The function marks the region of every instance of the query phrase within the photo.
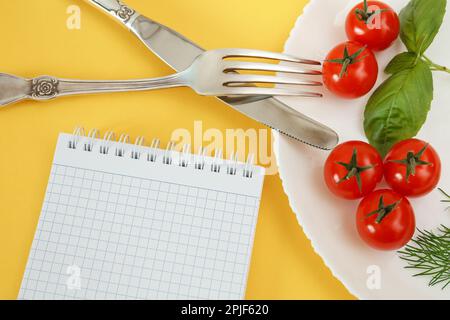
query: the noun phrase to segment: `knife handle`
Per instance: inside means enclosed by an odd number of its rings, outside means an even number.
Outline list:
[[[123,25],[130,28],[136,18],[140,15],[137,11],[125,4],[121,1],[117,0],[86,0],[91,4],[99,8],[110,16],[117,20]]]

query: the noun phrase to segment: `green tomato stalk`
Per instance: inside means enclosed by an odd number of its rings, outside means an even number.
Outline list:
[[[369,11],[369,7],[367,1],[368,0],[364,0],[364,8],[363,10],[359,9],[359,8],[355,10],[355,13],[359,21],[364,21],[365,24],[368,24],[373,17],[382,13],[382,12],[389,11],[388,9],[384,9],[372,11]]]

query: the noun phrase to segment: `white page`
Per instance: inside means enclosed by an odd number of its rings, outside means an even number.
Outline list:
[[[106,144],[104,140],[81,138],[75,150],[68,147],[73,135],[60,134],[43,206],[19,295],[19,299],[239,299],[244,298],[247,277],[264,175],[264,168],[252,166],[253,177],[244,177],[245,164],[238,164],[235,176],[227,173],[227,167],[233,167],[233,162],[221,162],[220,172],[211,172],[211,166],[215,160],[206,156],[204,170],[194,169],[194,156],[187,157],[190,161],[186,168],[179,165],[181,153],[170,153],[171,164],[163,164],[164,150],[156,150],[156,162],[149,161],[148,155],[154,153],[153,149],[109,142],[109,154],[100,154],[100,146]],[[139,151],[139,159],[130,158],[132,150]],[[114,155],[117,148],[125,150],[123,157]],[[85,145],[92,143],[92,151],[85,151]]]

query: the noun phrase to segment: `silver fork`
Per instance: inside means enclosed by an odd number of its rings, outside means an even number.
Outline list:
[[[309,68],[303,68],[302,65],[320,66],[320,62],[293,57],[283,54],[257,50],[239,49],[220,49],[204,52],[184,71],[165,77],[149,79],[142,79],[118,81],[60,79],[50,76],[42,76],[31,79],[27,79],[7,74],[0,74],[0,105],[3,106],[26,99],[39,100],[46,100],[63,96],[82,94],[149,90],[185,86],[190,87],[200,95],[219,96],[238,96],[249,95],[284,96],[321,97],[320,93],[299,90],[297,86],[322,86],[321,81],[301,80],[283,75],[239,74],[238,71],[265,71],[303,75],[319,76],[322,72]],[[291,65],[282,65],[264,62],[253,62],[232,60],[228,58],[256,58],[274,61],[284,61],[294,63]],[[260,84],[281,85],[291,85],[286,87],[261,87]]]

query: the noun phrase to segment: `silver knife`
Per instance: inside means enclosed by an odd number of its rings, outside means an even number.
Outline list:
[[[86,0],[91,4],[101,9],[129,30],[143,42],[145,46],[176,71],[181,71],[190,66],[195,58],[205,50],[203,49],[180,34],[140,14],[132,8],[118,0]],[[339,140],[337,133],[330,128],[310,118],[291,108],[275,98],[269,97],[254,96],[252,97],[242,98],[220,97],[222,101],[245,115],[290,137],[312,146],[322,149],[329,150],[335,147]]]

